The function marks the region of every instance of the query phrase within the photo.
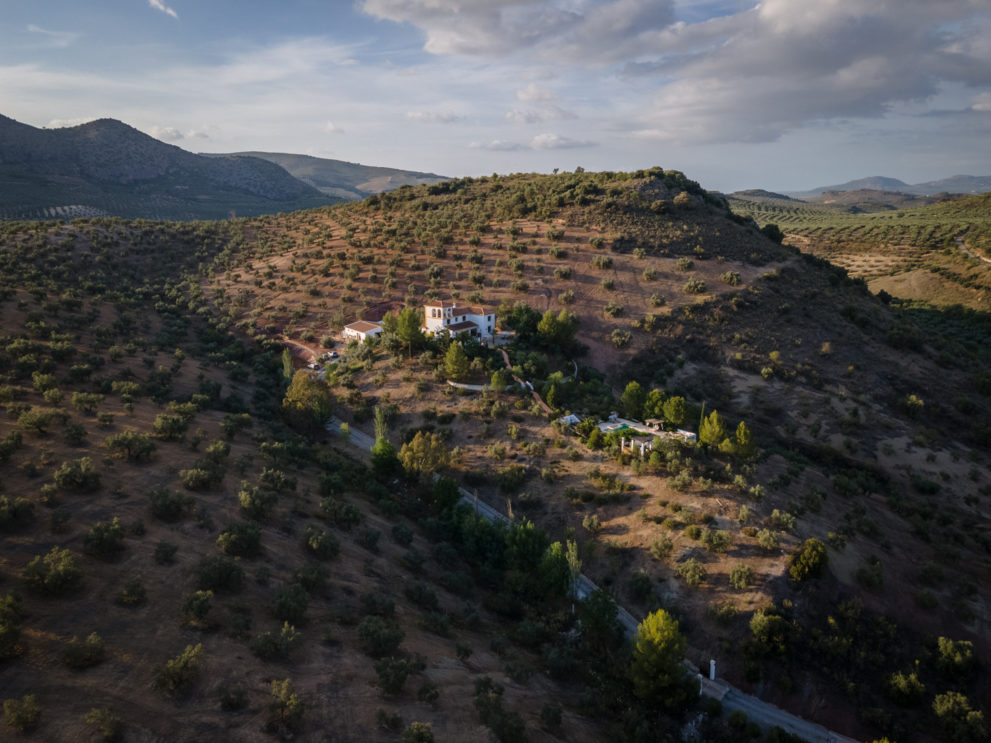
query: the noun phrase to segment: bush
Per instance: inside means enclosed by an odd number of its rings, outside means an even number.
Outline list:
[[[290,679],[287,678],[281,681],[273,680],[271,684],[271,694],[272,700],[269,705],[269,709],[271,717],[267,726],[270,731],[286,730],[291,731],[298,729],[305,711],[305,704],[296,692]]]
[[[109,709],[105,708],[97,708],[94,707],[84,716],[84,720],[88,725],[92,726],[94,730],[105,742],[110,743],[121,740],[123,733],[123,727],[121,719]]]
[[[119,605],[130,607],[135,607],[143,605],[146,601],[146,591],[140,578],[133,578],[125,583],[118,595],[116,600]]]
[[[272,604],[272,612],[277,619],[296,624],[300,624],[304,622],[310,598],[309,594],[303,586],[295,582],[282,586],[277,592]]]
[[[155,562],[160,565],[164,565],[173,564],[175,560],[175,556],[178,550],[178,545],[165,541],[160,541],[156,546],[153,555]]]
[[[651,543],[649,550],[652,556],[659,560],[663,560],[671,554],[673,547],[672,541],[667,535],[661,535]]]
[[[166,522],[175,522],[181,519],[194,502],[193,497],[171,491],[163,486],[151,490],[148,494],[150,512],[154,517]]]
[[[628,331],[617,328],[612,331],[610,338],[613,345],[618,349],[623,348],[629,344],[632,339],[632,334]]]
[[[172,696],[180,696],[188,692],[200,674],[203,658],[203,651],[202,644],[188,645],[182,653],[154,670],[154,686]]]
[[[190,490],[197,491],[207,490],[216,485],[223,479],[223,470],[216,468],[193,467],[193,468],[179,471],[179,475],[184,487]]]
[[[250,643],[251,651],[262,660],[270,660],[277,657],[288,658],[295,649],[299,647],[302,638],[293,625],[286,620],[283,624],[278,636],[268,631],[255,636]]]
[[[398,649],[405,637],[405,633],[399,625],[387,619],[373,615],[364,618],[358,627],[358,633],[359,641],[364,652],[373,657],[378,658],[395,653]]]
[[[333,535],[313,525],[307,527],[304,537],[304,546],[306,550],[321,559],[330,559],[334,557],[338,554],[340,547],[339,541]]]
[[[690,277],[683,287],[683,291],[685,294],[696,295],[705,293],[707,287],[705,281],[697,277]]]
[[[756,574],[752,567],[743,563],[739,563],[732,568],[729,575],[729,582],[736,590],[744,590],[752,584],[756,578]]]
[[[238,500],[241,508],[250,519],[263,520],[269,517],[277,504],[278,497],[275,492],[251,486],[248,482],[242,481],[238,496]]]
[[[22,497],[17,497],[11,501],[7,496],[0,496],[0,531],[14,531],[24,527],[32,521],[34,516],[34,507],[32,502]]]
[[[150,461],[156,449],[156,444],[150,435],[128,431],[105,437],[104,444],[112,456],[134,462],[146,462]]]
[[[414,664],[407,659],[392,657],[385,657],[375,662],[374,668],[378,677],[378,684],[384,694],[393,695],[398,694],[402,689],[409,674],[414,671]]]
[[[103,662],[106,657],[104,641],[96,632],[89,634],[85,640],[79,640],[76,636],[72,637],[62,654],[63,661],[69,668],[80,670],[95,666]]]
[[[731,286],[739,286],[742,282],[741,274],[735,271],[728,271],[720,276],[720,279],[725,283]]]
[[[252,557],[257,556],[261,550],[260,540],[261,536],[260,528],[257,524],[242,522],[232,523],[222,531],[217,539],[218,546],[227,554],[235,556]]]
[[[22,614],[20,598],[15,594],[9,594],[0,599],[0,660],[17,657],[24,650],[18,643],[20,638]]]
[[[435,739],[430,723],[420,722],[413,722],[405,728],[402,734],[402,743],[434,743]]]
[[[828,557],[825,546],[820,540],[813,538],[805,540],[799,549],[790,557],[788,571],[792,581],[799,583],[811,578],[819,577],[828,564]]]
[[[393,540],[398,544],[402,546],[408,546],[412,543],[414,536],[413,532],[406,524],[397,524],[392,527],[391,533]]]
[[[6,699],[3,704],[4,716],[7,725],[18,732],[23,732],[31,730],[37,725],[41,714],[41,707],[37,704],[36,695],[28,694],[19,699]]]
[[[943,730],[947,736],[946,740],[951,740],[957,743],[977,743],[987,740],[987,730],[982,712],[971,708],[969,701],[962,693],[950,691],[936,696],[932,704],[932,708]]]
[[[690,587],[697,587],[707,578],[707,572],[704,566],[695,558],[690,558],[676,565],[676,572]]]
[[[54,483],[60,490],[70,490],[78,492],[92,492],[100,488],[100,474],[93,469],[92,461],[88,456],[78,459],[64,462],[54,473]]]
[[[378,542],[381,536],[381,532],[373,528],[367,527],[359,530],[359,531],[354,541],[361,546],[373,552],[378,552]]]
[[[235,592],[240,591],[243,585],[243,569],[235,561],[223,556],[209,556],[201,559],[196,569],[198,589],[221,592]]]
[[[156,436],[164,440],[169,441],[179,440],[183,438],[188,428],[188,419],[180,415],[161,413],[156,416],[153,426],[153,430]]]
[[[36,556],[26,567],[24,571],[24,577],[27,584],[30,588],[40,593],[51,595],[57,595],[66,593],[78,587],[82,580],[82,572],[79,567],[75,555],[67,549],[55,546],[46,556]]]
[[[84,552],[107,560],[116,558],[125,548],[124,541],[125,531],[118,517],[114,517],[110,522],[97,522],[86,535],[84,539]]]

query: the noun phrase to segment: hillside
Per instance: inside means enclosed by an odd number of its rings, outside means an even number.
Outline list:
[[[290,678],[307,704],[300,736],[396,740],[382,724],[392,715],[431,722],[442,740],[519,740],[514,711],[530,740],[677,740],[690,722],[706,741],[740,741],[747,723],[709,703],[661,705],[668,697],[631,681],[630,650],[613,641],[606,597],[578,602],[576,624],[559,574],[561,551],[571,543],[582,570],[639,618],[659,608],[679,619],[688,660],[703,667],[716,658],[721,678],[857,740],[938,741],[980,735],[979,709],[990,696],[991,616],[988,609],[991,410],[987,316],[887,305],[837,266],[773,242],[681,173],[654,168],[640,172],[499,176],[409,187],[332,208],[218,224],[133,224],[116,220],[7,226],[3,266],[3,480],[9,503],[1,591],[22,593],[14,656],[2,661],[7,698],[38,692],[41,737],[73,737],[90,707],[107,707],[140,736],[262,738],[271,681]],[[475,344],[423,339],[400,323],[372,346],[344,345],[336,334],[345,322],[402,307],[419,308],[427,298],[499,305],[499,324],[517,332],[507,351],[512,366],[556,411],[549,415],[501,371],[503,356]],[[359,432],[383,435],[412,468],[435,445],[436,466],[517,523],[503,538],[409,473],[393,473],[346,440]],[[644,458],[584,425],[575,431],[550,422],[566,412],[603,418],[614,410],[631,419],[659,418],[701,434],[700,447],[659,436]],[[284,371],[332,348],[343,357],[323,373],[334,415],[349,425],[338,438],[306,423],[302,380],[288,399]],[[381,612],[393,617],[406,635],[397,663],[413,662],[405,690],[385,692],[391,664],[373,667],[356,626]],[[178,716],[168,696],[149,687],[156,665],[201,641],[206,657]],[[61,598],[36,592],[29,563],[56,545],[68,548],[84,572],[83,586]],[[240,595],[217,589],[202,619],[191,596],[203,584],[201,561],[228,551],[246,573]],[[87,672],[66,671],[59,659],[69,640],[100,628],[108,660]],[[296,650],[256,636],[281,633],[283,617],[301,591],[308,596]],[[153,484],[190,497],[164,522],[143,495]],[[155,447],[146,462],[105,439],[128,431],[148,435]],[[103,560],[98,545],[114,514],[125,530],[117,562]],[[321,558],[308,543],[314,528],[334,536],[339,556]],[[235,672],[242,685],[241,709],[217,709]],[[252,528],[227,525],[259,523],[261,552],[236,555]],[[121,589],[140,574],[144,605],[131,609]],[[154,563],[160,540],[177,545],[174,566]],[[452,377],[490,390],[458,390],[445,383]],[[486,675],[505,687],[502,696],[487,692]],[[84,456],[101,479],[88,488]],[[280,359],[280,343],[297,350],[297,359]]]
[[[991,220],[988,209],[991,204],[988,194],[945,199],[923,206],[912,206],[911,197],[894,198],[887,194],[874,197],[874,205],[869,204],[870,192],[852,192],[850,197],[831,199],[827,196],[817,197],[816,201],[828,203],[770,201],[731,197],[730,204],[735,213],[754,219],[760,225],[777,224],[792,243],[845,268],[853,277],[866,279],[874,292],[884,291],[895,297],[942,306],[960,305],[985,311],[991,310]]]
[[[66,219],[89,216],[187,220],[228,218],[232,213],[243,216],[282,212],[336,202],[288,174],[284,169],[258,158],[238,157],[207,158],[161,142],[113,119],[104,119],[65,129],[37,129],[0,115],[0,219]]]
[[[360,200],[372,194],[390,191],[405,185],[409,186],[441,182],[447,178],[436,174],[365,165],[337,160],[294,154],[258,152],[237,152],[231,156],[260,158],[276,164],[297,178],[330,196],[347,200]]]
[[[853,180],[842,184],[818,187],[807,191],[788,193],[790,197],[804,200],[829,192],[865,190],[890,191],[918,195],[937,195],[946,193],[957,194],[978,194],[991,191],[991,176],[956,175],[947,178],[915,184],[908,184],[896,178],[877,176]]]

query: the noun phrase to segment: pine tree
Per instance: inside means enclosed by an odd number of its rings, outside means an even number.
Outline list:
[[[456,341],[452,341],[448,348],[445,358],[445,370],[448,378],[457,381],[464,379],[467,376],[469,368],[469,360],[460,342]]]
[[[629,671],[635,694],[643,700],[660,706],[670,711],[680,710],[698,695],[698,681],[692,677],[682,663],[687,642],[679,630],[678,622],[664,610],[655,610],[639,624]]]
[[[708,417],[704,418],[700,427],[699,436],[699,440],[702,444],[713,447],[719,447],[727,437],[725,421],[718,413],[715,409]]]

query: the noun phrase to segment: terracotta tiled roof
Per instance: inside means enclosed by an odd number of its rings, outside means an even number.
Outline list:
[[[468,314],[479,315],[484,315],[493,314],[493,310],[491,308],[481,305],[473,305],[466,308],[468,313]]]
[[[357,332],[366,333],[373,330],[382,328],[379,324],[362,320],[344,326],[346,328]]]
[[[452,323],[446,327],[447,330],[454,333],[478,328],[478,325],[472,321],[461,321],[463,322]]]
[[[432,301],[425,303],[425,307],[438,307],[442,308],[455,307],[457,303],[453,301],[443,300],[445,301]]]

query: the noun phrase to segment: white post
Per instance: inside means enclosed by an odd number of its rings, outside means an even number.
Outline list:
[[[710,665],[709,676],[710,680],[716,680],[716,662],[714,659],[710,659]]]

